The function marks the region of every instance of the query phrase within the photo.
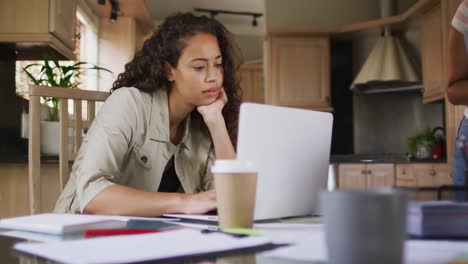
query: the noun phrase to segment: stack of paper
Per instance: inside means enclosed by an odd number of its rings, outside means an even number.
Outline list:
[[[464,202],[442,201],[427,201],[423,202],[414,202],[409,204],[407,222],[407,230],[408,234],[419,237],[443,237],[447,238],[462,237],[468,237],[468,203]]]
[[[181,229],[172,231],[140,235],[105,237],[72,241],[41,243],[19,243],[14,246],[15,250],[42,257],[54,261],[66,263],[122,263],[146,261],[152,260],[171,259],[177,257],[203,255],[209,253],[222,252],[234,250],[259,247],[263,246],[267,247],[271,244],[266,238],[258,237],[236,237],[219,232],[207,233],[202,232],[199,230]]]
[[[147,226],[146,222],[154,222],[161,221],[161,218],[124,217],[120,216],[90,215],[67,214],[42,214],[10,218],[0,219],[0,228],[42,233],[61,235],[73,233],[85,230],[86,229],[103,229],[126,228],[132,228],[136,229]],[[167,223],[162,226],[151,225],[152,228],[163,228],[167,227]]]

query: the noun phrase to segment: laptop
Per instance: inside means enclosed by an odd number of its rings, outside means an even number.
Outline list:
[[[326,189],[329,162],[332,131],[333,116],[329,113],[299,109],[249,103],[245,103],[241,105],[237,147],[237,158],[243,160],[252,160],[258,169],[257,188],[254,219],[259,220],[317,214],[319,209],[319,192]]]
[[[319,213],[319,192],[326,189],[330,153],[333,117],[331,113],[251,103],[242,103],[240,110],[237,147],[237,158],[241,160],[249,160],[253,162],[258,170],[256,199],[254,221],[288,217],[310,215]],[[175,217],[211,221],[217,221],[217,217],[212,215],[205,216],[183,215],[173,215]]]

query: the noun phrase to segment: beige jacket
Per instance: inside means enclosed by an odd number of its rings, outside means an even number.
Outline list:
[[[164,169],[170,158],[175,154],[175,169],[181,184],[184,193],[195,193],[208,190],[213,187],[213,178],[210,172],[210,167],[214,159],[214,151],[211,139],[198,128],[188,117],[185,122],[183,137],[180,144],[176,146],[169,141],[169,119],[167,94],[166,90],[160,90],[152,94],[143,92],[135,88],[121,88],[112,93],[106,101],[93,122],[83,142],[72,168],[71,176],[57,202],[55,212],[62,213],[82,213],[87,204],[102,190],[114,184],[120,184],[146,191],[157,191],[159,186]]]

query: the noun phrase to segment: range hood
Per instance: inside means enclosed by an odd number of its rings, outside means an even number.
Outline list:
[[[356,93],[367,94],[422,90],[422,85],[420,75],[420,71],[417,67],[411,56],[409,51],[398,37],[392,35],[389,28],[385,27],[383,35],[380,37],[370,53],[363,66],[351,85],[351,90]],[[380,0],[382,18],[393,14],[393,0]]]

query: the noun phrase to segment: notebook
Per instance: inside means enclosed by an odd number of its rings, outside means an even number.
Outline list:
[[[133,228],[135,224],[142,225],[144,221],[154,222],[161,221],[161,218],[124,217],[120,216],[91,215],[69,214],[57,214],[49,213],[47,214],[41,214],[10,218],[0,219],[0,228],[26,231],[59,235],[68,234],[82,231],[86,229],[103,229],[126,228],[130,227]]]

